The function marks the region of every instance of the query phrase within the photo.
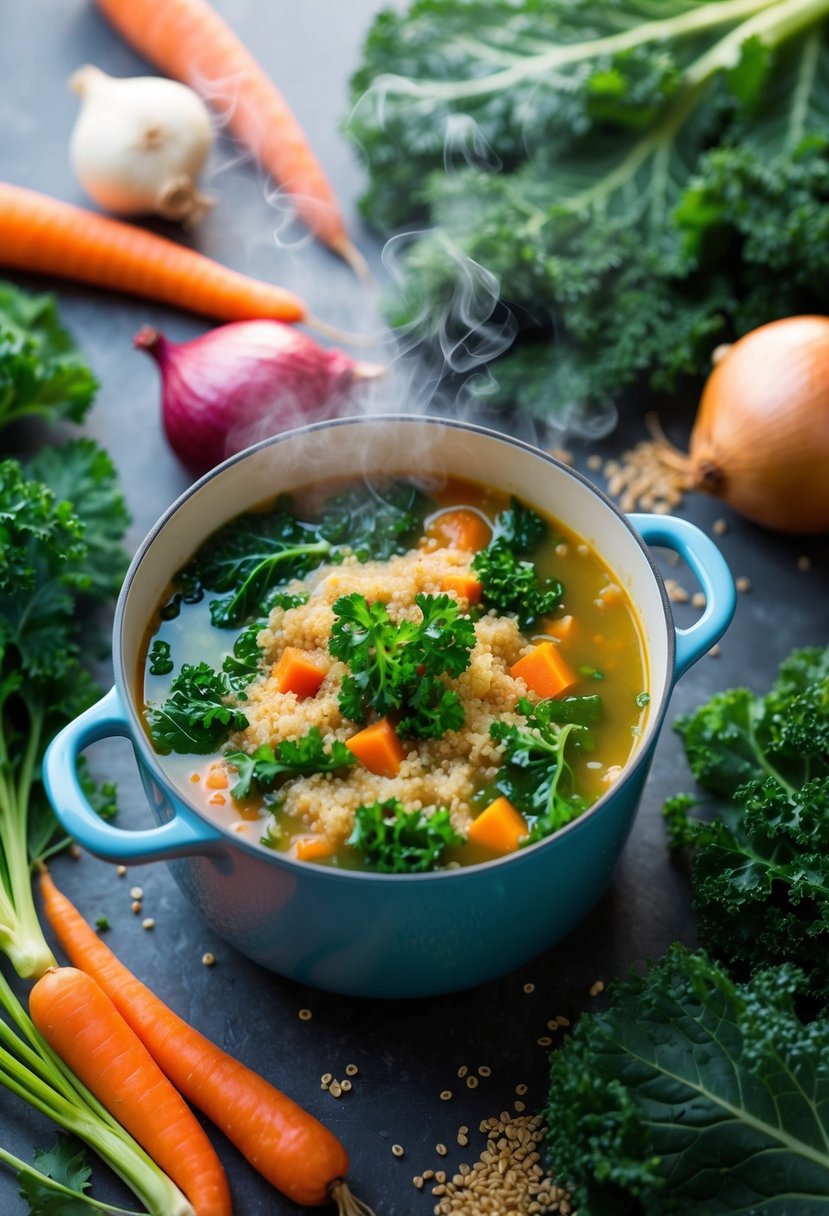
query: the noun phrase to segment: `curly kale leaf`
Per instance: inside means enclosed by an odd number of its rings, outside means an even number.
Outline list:
[[[474,624],[469,617],[460,613],[457,602],[447,595],[417,595],[415,602],[421,613],[421,621],[404,619],[397,625],[390,620],[385,604],[376,600],[370,603],[357,592],[337,599],[332,607],[336,618],[329,639],[329,651],[348,665],[351,673],[341,682],[340,705],[346,716],[361,723],[372,713],[382,716],[392,712],[399,715],[398,728],[401,734],[422,738],[437,737],[462,725],[463,715],[458,695],[444,684],[439,676],[457,677],[467,668],[475,641]]]
[[[368,35],[352,86],[353,107],[347,129],[370,174],[362,210],[383,233],[415,232],[397,245],[396,272],[386,307],[390,321],[451,357],[480,328],[509,333],[489,350],[488,403],[514,407],[590,432],[612,426],[619,390],[645,382],[660,391],[670,390],[681,375],[704,375],[714,346],[779,315],[826,311],[828,170],[826,157],[829,110],[829,42],[820,10],[803,7],[793,20],[759,0],[741,7],[663,0],[645,7],[634,0],[595,4],[590,0],[439,0],[415,0],[404,11],[380,13]]]
[[[691,800],[674,799],[667,805],[674,845],[693,849],[692,887],[694,908],[698,916],[700,942],[718,958],[726,962],[741,979],[767,964],[789,962],[799,968],[809,994],[829,1006],[829,775],[807,782],[792,796],[771,778],[749,782],[738,790],[728,817],[702,821],[690,816]]]
[[[145,710],[147,725],[155,748],[160,754],[175,753],[204,755],[216,751],[227,739],[231,731],[244,729],[248,725],[245,713],[231,704],[233,687],[226,673],[214,671],[205,661],[196,665],[184,664],[171,683],[169,695],[161,704],[149,703]]]
[[[425,516],[435,505],[412,481],[396,480],[390,484],[366,481],[328,499],[324,505],[319,522],[319,530],[322,537],[333,545],[347,548],[361,560],[387,560],[393,555],[406,552],[421,534]]]
[[[509,509],[500,513],[496,520],[492,539],[487,547],[476,553],[471,565],[483,585],[483,597],[486,604],[500,612],[517,616],[520,627],[525,630],[531,630],[543,616],[553,614],[560,604],[564,593],[563,583],[553,577],[539,578],[535,565],[526,555],[533,553],[547,534],[548,527],[544,520],[513,497]]]
[[[703,954],[675,946],[643,976],[633,975],[612,987],[610,1009],[581,1017],[571,1038],[551,1058],[551,1083],[546,1111],[548,1163],[556,1179],[573,1192],[573,1206],[593,1214],[645,1211],[653,1215],[705,1212],[708,1216],[754,1212],[770,1216],[818,1216],[829,1200],[829,1079],[825,1063],[829,1040],[829,1022],[819,1019],[805,1026],[792,1009],[800,977],[787,965],[758,973],[750,984],[738,984]]]
[[[322,772],[336,772],[351,766],[357,761],[355,755],[339,740],[333,740],[330,750],[326,751],[322,735],[317,727],[311,727],[307,733],[297,740],[285,740],[272,747],[263,744],[252,753],[233,751],[225,753],[225,760],[237,770],[239,776],[231,791],[233,798],[244,799],[250,796],[252,784],[263,792],[274,790],[288,778]]]
[[[693,903],[699,918],[700,942],[744,977],[763,964],[790,961],[800,967],[808,993],[829,1005],[829,743],[829,651],[828,647],[796,649],[783,663],[770,690],[764,697],[739,688],[718,694],[695,712],[677,720],[692,772],[702,787],[717,796],[716,817],[709,821],[692,817],[693,798],[672,798],[665,809],[672,846],[691,848]]]
[[[533,705],[522,697],[516,707],[524,717],[524,724],[518,726],[499,721],[492,723],[490,730],[491,737],[503,744],[503,759],[490,791],[504,796],[527,818],[530,828],[527,844],[543,839],[580,815],[589,804],[576,792],[574,774],[567,755],[590,738],[584,721],[595,721],[601,711],[601,698],[591,697],[570,699],[580,703],[578,713],[573,707],[564,715],[560,714],[561,704],[553,700],[544,700]],[[563,716],[570,719],[563,724],[558,720]],[[574,720],[577,716],[584,720],[580,725]]]
[[[742,687],[719,693],[694,713],[679,716],[674,725],[682,738],[691,769],[698,782],[712,793],[728,798],[747,780],[771,776],[787,791],[794,792],[804,781],[829,774],[829,647],[796,649],[782,664],[769,693],[762,697]]]
[[[6,283],[0,283],[0,427],[28,415],[39,415],[54,421],[62,420],[83,421],[97,390],[97,381],[59,320],[55,299],[50,295],[32,295]]]
[[[427,816],[422,810],[407,810],[396,797],[385,801],[359,806],[355,813],[355,826],[347,843],[360,852],[367,867],[384,873],[409,873],[433,870],[439,865],[447,847],[462,844],[462,839],[453,829],[448,810],[440,807]]]
[[[225,656],[222,665],[222,670],[228,678],[230,686],[235,693],[242,694],[247,685],[260,674],[263,653],[258,643],[258,637],[267,622],[258,619],[245,628],[234,641],[231,653]]]
[[[268,512],[246,514],[232,521],[216,532],[180,573],[177,579],[182,595],[189,600],[200,598],[206,591],[222,593],[209,604],[212,624],[224,628],[236,628],[249,622],[253,617],[265,615],[274,592],[294,578],[301,577],[318,566],[331,550],[331,544],[320,537],[315,526],[297,518],[285,503]]]

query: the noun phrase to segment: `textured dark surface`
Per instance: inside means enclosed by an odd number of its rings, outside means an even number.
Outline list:
[[[128,965],[186,1019],[275,1082],[329,1124],[350,1149],[354,1189],[385,1216],[429,1212],[434,1201],[412,1188],[412,1175],[478,1157],[478,1120],[511,1105],[518,1081],[529,1085],[528,1106],[541,1104],[545,1092],[547,1019],[591,1006],[588,987],[658,954],[674,939],[694,941],[686,881],[667,855],[659,810],[665,797],[691,785],[678,740],[668,728],[659,745],[636,825],[610,889],[586,922],[560,946],[500,981],[470,992],[423,1002],[384,1003],[342,998],[299,987],[257,968],[204,929],[163,865],[136,867],[120,879],[112,866],[87,856],[55,862],[55,878],[91,920],[104,913],[113,925],[108,940]],[[77,106],[64,81],[74,68],[89,61],[117,75],[140,74],[148,69],[99,18],[90,0],[6,0],[0,44],[0,177],[77,203],[85,200],[68,167],[66,147]],[[189,481],[162,438],[155,367],[130,347],[135,331],[149,321],[179,340],[204,331],[204,321],[153,305],[17,276],[18,282],[57,290],[63,316],[98,375],[102,388],[86,429],[106,444],[120,470],[133,519],[131,547]],[[682,679],[675,692],[667,720],[736,682],[764,689],[791,646],[827,642],[827,541],[770,537],[709,501],[687,501],[682,512],[708,530],[720,516],[729,524],[721,543],[735,573],[751,579],[718,658],[705,658]],[[338,127],[346,111],[346,82],[376,3],[366,0],[216,0],[216,5],[256,52],[291,101],[342,198],[357,241],[383,279],[379,245],[354,218],[362,174]],[[220,202],[190,241],[227,264],[291,286],[305,298],[312,313],[354,331],[377,326],[375,294],[328,254],[310,242],[281,250],[271,237],[276,221],[261,173],[220,140],[206,184]],[[299,1211],[265,1184],[214,1131],[240,1216]],[[52,1142],[53,1128],[4,1090],[0,1094],[0,1144],[24,1157]],[[99,745],[93,758],[96,770],[119,780],[124,826],[149,823],[127,746]],[[615,453],[643,436],[642,418],[635,414],[599,446],[572,445],[581,467],[590,452]],[[348,1062],[359,1066],[352,1092],[337,1101],[319,1088],[322,1072],[342,1077]],[[11,1173],[0,1173],[0,1212],[7,1216],[24,1212]],[[490,1065],[493,1074],[472,1091],[456,1078],[462,1065]],[[103,1198],[126,1201],[129,1195],[98,1168],[94,1191]],[[673,412],[672,435],[686,438],[690,415]],[[469,1149],[456,1148],[457,1127],[465,1122],[473,1129]],[[130,887],[144,888],[143,915],[131,913]],[[420,380],[411,384],[418,406],[429,404]],[[381,401],[385,407],[411,407],[411,397]],[[434,1154],[438,1141],[451,1148],[446,1160]],[[812,557],[811,571],[797,568],[801,554]],[[214,968],[201,965],[205,950],[216,955]],[[154,917],[155,931],[142,930],[142,916]],[[390,1154],[393,1142],[405,1146],[402,1160]],[[438,1097],[444,1088],[455,1091],[450,1102]]]

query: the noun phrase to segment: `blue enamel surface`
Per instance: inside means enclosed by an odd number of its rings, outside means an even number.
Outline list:
[[[170,806],[175,813],[158,827],[133,831],[125,831],[102,819],[91,806],[79,782],[77,768],[78,758],[91,743],[110,737],[132,737],[117,689],[113,689],[60,732],[47,749],[43,766],[43,779],[48,798],[62,824],[73,838],[94,854],[107,860],[125,863],[147,862],[185,855],[205,849],[221,840],[221,835],[177,798],[170,799]]]
[[[648,545],[663,546],[676,552],[685,560],[699,582],[706,598],[706,606],[698,620],[691,626],[683,629],[675,628],[676,644],[674,681],[704,655],[726,630],[733,616],[736,605],[736,589],[730,569],[716,544],[700,529],[686,520],[677,517],[642,514],[630,514],[630,521]]]
[[[110,736],[130,737],[130,720],[116,687],[57,736],[44,759],[44,779],[49,799],[66,830],[89,852],[125,864],[167,859],[178,884],[210,927],[242,953],[273,971],[307,984],[350,995],[403,998],[451,992],[493,979],[543,952],[581,922],[606,889],[633,822],[654,751],[658,730],[606,798],[552,838],[503,859],[451,872],[396,876],[362,873],[300,863],[213,827],[189,806],[145,747],[134,750],[156,827],[130,832],[102,821],[88,803],[77,778],[77,758],[89,744]],[[735,603],[734,581],[716,545],[698,529],[680,518],[634,515],[630,521],[647,544],[670,547],[687,561],[705,592],[707,605],[699,620],[688,629],[676,629],[675,663],[670,685],[714,643],[730,622]],[[659,727],[667,706],[667,693],[655,724]]]

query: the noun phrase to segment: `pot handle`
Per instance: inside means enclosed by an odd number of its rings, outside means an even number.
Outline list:
[[[675,627],[676,643],[674,680],[678,678],[722,636],[730,623],[736,607],[736,589],[730,569],[717,545],[697,526],[679,517],[632,513],[628,518],[646,544],[663,546],[677,552],[686,562],[699,582],[706,598],[705,608],[698,620],[688,628]]]
[[[105,696],[61,730],[48,747],[43,761],[43,780],[47,795],[55,814],[70,836],[91,853],[108,861],[133,864],[169,859],[209,851],[221,842],[222,836],[218,831],[177,802],[173,817],[159,826],[141,830],[124,830],[104,821],[92,807],[80,784],[77,769],[78,758],[86,747],[99,740],[112,737],[131,738],[130,727],[117,690],[114,686]]]

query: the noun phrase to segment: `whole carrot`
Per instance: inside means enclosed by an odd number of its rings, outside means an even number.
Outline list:
[[[293,198],[298,213],[315,235],[357,269],[364,270],[364,262],[347,235],[335,194],[299,123],[285,99],[249,51],[206,0],[97,0],[100,10],[133,47],[160,70],[190,86],[226,117],[228,128]]]
[[[233,1058],[180,1018],[125,967],[43,869],[40,880],[46,916],[70,962],[92,975],[177,1089],[216,1124],[250,1162],[275,1187],[297,1203],[310,1206],[335,1200],[343,1216],[355,1216],[368,1210],[351,1193],[344,1181],[349,1159],[340,1141],[318,1120],[252,1070]]]
[[[53,275],[160,301],[222,321],[270,318],[295,323],[308,319],[303,303],[287,290],[236,272],[189,248],[137,227],[11,184],[0,182],[0,265],[28,272]]]
[[[30,991],[29,1006],[32,1021],[51,1047],[156,1162],[183,1190],[198,1216],[231,1216],[232,1208],[227,1180],[218,1157],[194,1115],[101,987],[90,975],[73,967],[55,967],[46,972]]]

